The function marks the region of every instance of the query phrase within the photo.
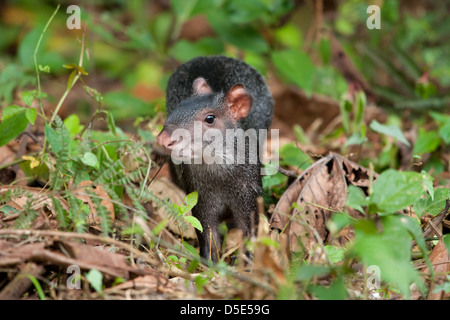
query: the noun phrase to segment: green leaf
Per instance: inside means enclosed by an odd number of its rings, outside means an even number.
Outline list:
[[[396,216],[392,215],[381,218],[383,232],[374,232],[365,228],[360,227],[364,224],[355,223],[355,238],[352,249],[355,254],[360,257],[366,266],[375,265],[379,267],[381,279],[387,283],[395,286],[407,297],[409,297],[409,284],[416,283],[422,291],[424,288],[423,283],[417,271],[413,266],[411,262],[411,236],[408,230],[400,220],[405,216]],[[374,225],[372,221],[369,222]]]
[[[81,159],[81,160],[84,164],[98,169],[99,167],[99,163],[97,157],[94,153],[90,152],[86,152]]]
[[[296,270],[295,275],[296,280],[302,281],[314,279],[312,278],[316,277],[320,277],[326,275],[330,273],[330,271],[327,267],[320,265],[307,264],[303,264]]]
[[[330,220],[327,223],[327,227],[328,229],[331,233],[336,234],[345,227],[351,225],[355,222],[355,219],[353,218],[348,214],[344,212],[337,212],[332,215]]]
[[[198,252],[195,248],[195,247],[185,241],[183,241],[183,245],[186,250],[187,251],[195,257],[199,257],[199,253]]]
[[[61,151],[62,147],[62,141],[59,139],[61,138],[60,135],[58,135],[54,129],[49,126],[49,124],[46,124],[44,128],[44,130],[45,136],[50,145],[52,149],[55,153],[59,153]]]
[[[75,77],[77,73],[77,71],[75,68],[70,74],[68,80],[67,86],[67,90],[70,90],[71,86],[72,87]]]
[[[348,190],[348,194],[346,202],[346,205],[352,208],[361,212],[361,213],[365,213],[362,207],[367,206],[369,203],[367,198],[362,189],[353,185],[349,185]]]
[[[394,138],[408,146],[410,146],[410,145],[409,141],[405,138],[399,127],[393,124],[389,125],[384,125],[375,120],[373,120],[370,125],[370,127],[373,131],[390,136]]]
[[[30,91],[23,91],[21,94],[21,98],[23,102],[24,102],[26,106],[31,107],[31,105],[34,99],[36,91],[34,90]]]
[[[33,108],[29,108],[31,109],[26,109],[25,114],[25,116],[30,123],[34,125],[35,119],[36,121],[37,111]]]
[[[311,92],[313,82],[313,78],[315,69],[314,65],[311,60],[307,54],[301,51],[293,49],[272,52],[271,57],[274,64],[277,70],[284,78],[297,85],[308,94]]]
[[[184,201],[186,204],[185,210],[184,214],[191,210],[197,203],[198,199],[198,193],[199,192],[195,191],[186,196],[184,200]]]
[[[279,185],[283,184],[287,181],[287,177],[279,172],[275,173],[277,174],[270,175],[266,175],[262,177],[262,184],[264,189],[277,185]],[[265,164],[264,167],[271,164],[270,162],[269,164]],[[275,170],[277,170],[277,168],[272,169]]]
[[[85,276],[86,278],[94,289],[96,291],[99,293],[103,292],[102,291],[102,285],[103,277],[102,273],[95,269],[91,269]]]
[[[48,65],[42,66],[40,63],[38,66],[39,71],[46,72],[46,73],[50,73],[50,66]]]
[[[370,203],[375,205],[379,209],[378,213],[382,215],[395,213],[395,212],[415,203],[422,193],[424,189],[423,184],[422,186],[423,179],[420,174],[413,172],[400,172],[390,169],[381,174],[374,183],[373,188],[373,193],[369,196]]]
[[[70,64],[64,64],[63,67],[67,69],[77,69],[78,66],[77,65],[73,63],[68,63]]]
[[[3,109],[3,113],[2,120],[0,123],[0,146],[5,145],[15,138],[25,130],[30,122],[28,118],[31,118],[34,123],[33,114],[32,110],[27,113],[27,111],[32,109],[23,108],[18,106],[13,105],[7,107]]]
[[[282,165],[293,166],[304,170],[310,166],[313,163],[310,157],[306,154],[292,142],[281,147],[279,152],[281,160],[280,162]]]
[[[437,131],[433,130],[429,131],[425,131],[422,127],[419,131],[418,137],[414,146],[413,151],[414,154],[421,154],[428,153],[432,152],[438,148],[441,142],[441,139]]]
[[[425,171],[423,170],[422,169],[421,174],[423,178],[423,183],[426,189],[430,195],[432,200],[434,200],[434,193],[433,182],[434,178],[429,174]]]
[[[450,120],[447,122],[439,128],[439,133],[442,138],[447,145],[449,145],[450,143]]]
[[[201,232],[203,232],[203,230],[202,226],[200,222],[196,217],[192,216],[185,216],[183,217],[186,222],[190,223],[193,227],[197,229]]]
[[[339,277],[330,287],[316,286],[310,288],[311,292],[315,294],[316,297],[320,300],[344,300],[348,297],[347,288],[344,281],[342,277]]]
[[[438,214],[444,209],[446,204],[446,200],[450,198],[450,188],[436,188],[434,191],[434,199],[432,199],[431,195],[427,194],[426,193],[425,198],[419,198],[414,204],[414,210],[418,218],[421,218],[424,213],[428,213],[434,216]]]
[[[275,29],[275,39],[280,43],[285,46],[289,48],[295,48],[300,49],[303,40],[302,38],[302,34],[298,27],[293,23],[288,23],[283,26]],[[327,52],[328,49],[326,47],[325,41],[320,41],[320,47],[321,53],[323,58],[326,59],[326,55],[332,52]],[[329,40],[328,43],[329,46]]]
[[[83,125],[80,125],[80,120],[78,116],[79,115],[73,114],[69,116],[64,120],[64,124],[66,127],[72,138],[73,137],[77,135],[77,134],[81,132],[84,127]]]
[[[330,260],[332,263],[336,263],[343,260],[344,258],[345,248],[328,245],[327,244],[324,248],[326,253],[330,259]]]

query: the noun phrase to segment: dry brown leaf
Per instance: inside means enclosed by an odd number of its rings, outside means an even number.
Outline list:
[[[435,274],[448,274],[450,271],[450,256],[448,251],[445,245],[441,239],[433,249],[429,257],[432,264],[433,268]],[[429,294],[427,298],[429,300],[439,300],[443,299],[445,300],[450,299],[450,294],[445,294],[443,290],[435,293],[433,292],[436,285],[441,283],[447,279],[443,276],[441,280],[437,279],[432,285],[430,289]],[[422,269],[422,273],[429,273],[428,266]]]
[[[13,199],[4,205],[6,206],[8,205],[19,211],[23,210],[27,202],[30,201],[33,203],[31,209],[38,212],[44,212],[43,216],[48,217],[45,213],[45,209],[49,209],[53,216],[56,217],[57,213],[54,207],[52,199],[51,199],[47,189],[23,186],[19,186],[21,190],[26,191],[26,194]],[[60,202],[64,210],[69,210],[69,206],[67,201],[59,195],[51,194],[52,197]],[[0,195],[9,190],[17,189],[17,186],[0,186]],[[19,216],[19,214],[13,214],[5,217],[0,217],[4,221],[8,221],[13,220]],[[36,227],[36,222],[33,226],[33,228]]]
[[[88,205],[90,212],[88,219],[89,225],[94,228],[99,230],[101,228],[99,226],[101,222],[100,219],[101,219],[97,214],[96,207],[91,198],[86,191],[88,189],[96,193],[99,198],[101,198],[101,205],[104,206],[109,213],[109,217],[113,223],[115,220],[114,206],[108,194],[101,185],[94,185],[92,181],[83,181],[77,185],[77,189],[73,191],[73,195]]]
[[[332,154],[313,164],[307,169],[290,185],[277,204],[271,219],[271,227],[280,230],[288,235],[288,244],[291,251],[301,251],[308,252],[315,243],[324,241],[344,243],[352,236],[348,233],[337,235],[337,239],[333,239],[326,228],[326,224],[334,212],[343,210],[346,202],[348,183],[366,189],[369,185],[370,175],[376,177],[376,174],[365,168],[337,154]],[[350,211],[351,215],[360,215],[355,211]],[[292,210],[292,203],[296,204]]]

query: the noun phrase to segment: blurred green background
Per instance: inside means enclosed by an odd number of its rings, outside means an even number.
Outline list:
[[[199,55],[223,54],[243,59],[264,74],[269,81],[299,87],[308,95],[321,94],[338,100],[342,94],[355,87],[364,89],[369,100],[384,108],[396,111],[412,110],[420,115],[432,109],[445,110],[449,107],[450,65],[450,37],[449,1],[390,1],[334,0],[321,1],[275,0],[237,0],[69,1],[2,1],[0,5],[0,95],[1,107],[13,103],[19,91],[37,86],[33,56],[36,45],[44,27],[57,5],[62,5],[45,34],[37,57],[43,90],[48,96],[48,109],[65,91],[70,72],[62,65],[79,62],[82,30],[68,30],[65,21],[72,15],[66,12],[68,5],[78,5],[81,10],[81,23],[86,26],[85,45],[88,50],[82,65],[89,75],[83,78],[87,85],[103,95],[103,106],[111,110],[119,121],[144,116],[153,116],[164,109],[164,91],[169,76],[179,64]],[[89,117],[96,105],[86,92],[73,90],[61,112],[63,117],[76,112],[82,117]],[[381,7],[381,30],[369,30],[365,24],[370,15],[365,11],[371,3]]]

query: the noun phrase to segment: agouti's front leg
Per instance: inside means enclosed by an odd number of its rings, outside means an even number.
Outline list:
[[[219,256],[221,249],[221,245],[222,240],[220,235],[218,231],[220,213],[218,212],[217,208],[211,207],[208,208],[200,203],[198,203],[193,209],[192,214],[201,222],[203,229],[203,233],[196,229],[198,239],[200,248],[200,255],[204,258],[210,260],[216,264],[219,260]]]

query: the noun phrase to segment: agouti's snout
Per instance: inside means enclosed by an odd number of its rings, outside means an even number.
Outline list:
[[[158,144],[165,148],[167,150],[171,151],[175,147],[178,142],[178,141],[173,140],[170,133],[165,130],[162,130],[158,136],[157,139]]]

